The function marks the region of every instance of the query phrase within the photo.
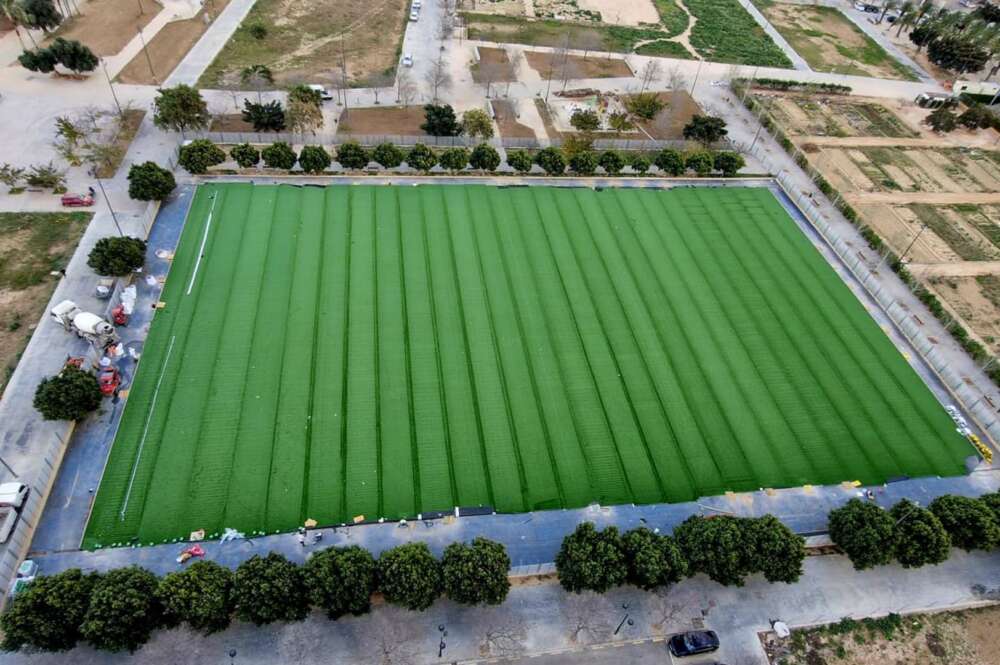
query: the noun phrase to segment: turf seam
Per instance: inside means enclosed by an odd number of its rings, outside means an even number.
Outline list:
[[[393,197],[396,208],[396,225],[398,249],[399,275],[400,279],[399,287],[401,296],[404,356],[404,369],[406,376],[406,389],[410,427],[411,468],[413,479],[413,505],[419,513],[422,502],[420,468],[420,455],[417,436],[417,429],[415,412],[413,379],[408,306],[408,292],[406,286],[406,262],[405,258],[402,226],[403,222],[402,213],[398,190]]]
[[[382,438],[381,402],[382,402],[380,369],[381,361],[381,354],[379,294],[379,254],[378,249],[379,213],[375,189],[370,189],[370,204],[372,241],[372,259],[371,266],[372,270],[373,348],[373,357],[374,363],[373,376],[375,420],[376,470],[378,493],[377,503],[379,516],[384,517],[386,513],[384,502],[384,462],[383,457],[385,453]]]
[[[353,227],[354,189],[349,187],[346,199],[345,221],[346,227],[345,276],[344,299],[343,303],[344,311],[343,315],[344,323],[342,349],[342,375],[340,437],[341,475],[340,482],[340,505],[343,516],[348,513],[347,492],[347,469],[348,465],[347,434],[349,395],[348,385],[349,363],[349,348],[351,324],[350,316],[352,261],[352,253],[349,249],[353,246],[352,235]]]

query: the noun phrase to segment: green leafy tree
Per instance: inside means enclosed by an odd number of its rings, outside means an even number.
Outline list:
[[[266,103],[257,103],[244,99],[244,108],[241,113],[244,121],[253,125],[255,132],[281,131],[286,128],[285,112],[279,100]]]
[[[966,497],[953,495],[944,495],[930,502],[929,508],[937,517],[949,535],[954,546],[967,551],[978,550],[990,550],[1000,544],[1000,528],[991,509],[982,501]]]
[[[745,160],[739,153],[728,151],[720,151],[714,154],[714,170],[721,171],[725,177],[733,177],[746,165]]]
[[[421,126],[421,130],[432,136],[456,136],[460,134],[462,129],[456,118],[455,112],[451,105],[441,105],[429,104],[424,106],[425,117],[425,121]]]
[[[993,512],[998,525],[1000,525],[1000,491],[983,495],[978,499]]]
[[[370,599],[376,587],[376,564],[369,551],[357,546],[347,547],[331,547],[312,554],[307,561],[303,570],[306,588],[314,605],[325,610],[332,620],[348,614],[361,615],[370,611]]]
[[[494,134],[494,130],[491,118],[483,109],[470,109],[463,114],[462,119],[462,131],[468,136],[485,140],[492,138]]]
[[[587,109],[576,109],[572,114],[570,118],[570,124],[579,131],[584,132],[589,132],[596,131],[600,126],[600,119],[596,111]]]
[[[191,174],[204,174],[209,167],[221,164],[226,160],[225,152],[208,139],[197,139],[181,147],[178,156],[178,163]]]
[[[943,68],[962,74],[981,71],[990,59],[990,53],[968,37],[957,35],[947,35],[931,41],[927,46],[928,59],[935,64]]]
[[[429,148],[422,144],[415,144],[408,152],[405,160],[408,166],[417,170],[426,172],[431,170],[438,162],[436,154]]]
[[[260,162],[260,152],[253,146],[248,143],[244,143],[233,147],[230,151],[230,155],[241,168],[253,168]]]
[[[726,515],[721,515],[710,519],[698,516],[692,516],[675,528],[673,535],[687,562],[689,574],[703,573],[717,583],[727,586],[742,586],[744,577],[752,571],[750,559],[752,553],[747,551],[744,541],[744,531],[740,519]]]
[[[0,618],[0,626],[3,632],[3,641],[0,646],[4,651],[33,650],[52,652],[65,651],[73,648],[81,638],[80,627],[90,603],[90,596],[98,578],[95,574],[83,574],[80,569],[71,569],[54,575],[36,577],[32,582],[9,601],[8,608]]]
[[[362,169],[366,167],[370,160],[370,155],[362,146],[352,141],[341,144],[337,149],[337,161],[346,169]]]
[[[644,590],[650,590],[679,582],[687,573],[687,563],[679,547],[672,537],[658,535],[645,527],[639,527],[623,534],[622,542],[627,564],[627,582]]]
[[[57,61],[53,53],[47,47],[33,50],[26,50],[18,56],[18,61],[21,66],[30,71],[42,73],[50,73],[54,71]]]
[[[176,182],[173,173],[151,161],[147,161],[141,164],[132,164],[128,175],[129,187],[129,197],[135,200],[148,201],[154,200],[159,201],[165,200],[173,191],[176,187]]]
[[[985,129],[992,127],[997,122],[996,117],[984,104],[973,104],[957,117],[958,123],[970,130]]]
[[[386,169],[393,169],[399,167],[404,160],[405,155],[401,149],[392,143],[382,143],[373,150],[372,159]]]
[[[6,185],[11,189],[16,189],[24,178],[25,168],[14,166],[8,163],[4,163],[0,165],[0,183]]]
[[[445,169],[451,171],[459,171],[465,169],[469,161],[469,152],[464,148],[449,148],[442,152],[439,159],[440,165]]]
[[[625,160],[620,152],[613,150],[608,150],[601,153],[598,162],[607,174],[612,175],[617,175],[625,167]]]
[[[25,10],[26,24],[29,27],[39,29],[48,32],[59,26],[63,18],[54,4],[53,0],[22,0],[21,4]]]
[[[469,605],[485,604],[498,605],[504,601],[510,588],[508,577],[511,562],[504,546],[500,543],[477,536],[470,545],[463,543],[452,543],[445,549],[441,564],[444,590],[448,597],[456,602]]]
[[[625,101],[626,109],[632,114],[646,120],[653,120],[666,105],[659,97],[658,93],[648,92],[627,97]]]
[[[947,107],[941,107],[931,112],[926,118],[924,122],[930,126],[936,133],[948,133],[957,128],[958,123],[958,119],[955,113]]]
[[[651,166],[651,162],[648,156],[643,153],[636,153],[628,158],[628,163],[631,169],[636,173],[640,175],[647,173]]]
[[[147,246],[144,240],[137,238],[125,236],[110,236],[99,239],[88,256],[88,264],[98,275],[113,276],[125,276],[142,267],[145,261],[145,255]]]
[[[694,151],[690,152],[685,155],[685,167],[700,176],[705,176],[711,173],[714,167],[714,160],[711,152],[704,150],[699,151]]]
[[[196,561],[185,569],[170,573],[160,580],[157,590],[157,596],[164,609],[164,613],[170,623],[186,622],[192,629],[206,635],[223,630],[229,626],[234,608],[233,592],[234,575],[231,570],[212,561]]]
[[[939,38],[940,34],[938,30],[931,21],[930,21],[910,31],[909,36],[910,41],[918,47],[918,52],[924,47]]]
[[[507,152],[507,164],[520,173],[527,173],[531,170],[533,163],[532,159],[528,152],[524,150],[512,150]]]
[[[725,137],[728,133],[725,120],[719,117],[712,116],[694,115],[691,120],[683,129],[683,135],[685,139],[699,142],[706,148]]]
[[[934,513],[908,500],[901,500],[890,509],[889,514],[895,525],[895,543],[894,556],[904,568],[915,568],[927,565],[935,565],[944,561],[949,557],[951,545],[950,537]]]
[[[744,519],[741,525],[744,531],[744,549],[750,553],[749,567],[752,572],[761,572],[770,583],[778,582],[793,583],[798,581],[802,573],[805,554],[805,540],[793,532],[773,515],[767,515],[760,518]]]
[[[893,558],[895,541],[894,520],[888,513],[878,506],[855,498],[843,506],[830,512],[828,519],[830,537],[834,544],[843,550],[857,570],[864,570],[880,565],[888,564]]]
[[[668,175],[677,177],[684,174],[685,168],[685,164],[684,155],[678,151],[673,149],[668,148],[662,150],[656,154],[654,163],[659,169]]]
[[[33,402],[34,408],[40,412],[45,420],[80,420],[98,408],[102,397],[96,376],[90,372],[72,367],[66,367],[56,376],[44,378],[38,385]]]
[[[469,159],[469,163],[473,169],[490,172],[494,171],[499,167],[501,160],[499,153],[491,146],[485,143],[481,143],[474,148],[471,153]]]
[[[157,96],[154,100],[154,111],[153,122],[159,129],[177,131],[182,133],[189,129],[203,129],[207,128],[211,119],[206,103],[199,91],[192,87],[184,84],[180,84],[170,88],[164,88],[157,91]]]
[[[56,167],[50,162],[46,164],[31,165],[25,177],[26,183],[31,187],[51,189],[54,191],[64,190],[66,178],[65,172]]]
[[[280,554],[273,552],[264,557],[256,555],[240,564],[235,573],[233,592],[237,618],[259,626],[278,621],[299,621],[305,618],[309,609],[309,598],[305,588],[301,569]]]
[[[75,73],[89,72],[95,70],[99,60],[89,48],[78,41],[57,37],[50,46],[49,50],[57,62]]]
[[[293,168],[297,159],[296,153],[288,143],[280,141],[271,144],[261,151],[261,156],[266,167],[276,169],[289,170]]]
[[[583,176],[591,175],[595,172],[598,165],[598,155],[594,152],[589,150],[578,152],[569,159],[569,166],[572,171],[577,174]]]
[[[320,173],[326,170],[331,164],[331,157],[321,145],[307,145],[303,147],[298,159],[300,165],[305,173]]]
[[[628,566],[621,536],[615,527],[608,527],[598,532],[592,522],[584,522],[579,525],[574,532],[564,538],[555,561],[556,569],[561,586],[568,591],[577,593],[586,590],[602,593],[625,582],[628,574]]]
[[[137,566],[130,566],[113,570],[102,576],[94,585],[89,605],[80,629],[83,637],[97,649],[111,652],[134,651],[147,642],[152,632],[162,625],[162,608],[156,596],[158,580],[152,572]]]
[[[378,586],[388,603],[401,606],[414,611],[422,611],[430,607],[442,592],[442,576],[441,565],[434,557],[424,542],[404,544],[382,552],[377,563],[377,572]]]
[[[557,149],[553,147],[548,147],[536,153],[534,160],[548,175],[560,175],[565,171],[566,165],[566,161],[562,153]]]

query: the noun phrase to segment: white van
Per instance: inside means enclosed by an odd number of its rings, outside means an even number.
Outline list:
[[[12,482],[0,484],[0,507],[10,507],[18,510],[23,504],[28,492],[28,487],[22,483]]]

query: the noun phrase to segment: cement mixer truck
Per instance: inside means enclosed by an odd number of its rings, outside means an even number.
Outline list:
[[[67,330],[88,341],[99,351],[103,353],[119,343],[120,339],[113,325],[98,315],[81,310],[75,303],[69,300],[65,300],[54,306],[50,313],[53,319]]]

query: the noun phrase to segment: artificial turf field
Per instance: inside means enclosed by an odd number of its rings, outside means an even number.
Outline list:
[[[684,501],[726,491],[908,476],[960,474],[969,449],[927,387],[766,188],[608,189],[434,185],[297,187],[224,184],[201,186],[195,196],[128,401],[86,532],[85,547],[180,538],[195,530],[291,531],[309,517],[328,525],[358,516],[396,518],[460,506],[488,505],[505,512],[588,505]]]

